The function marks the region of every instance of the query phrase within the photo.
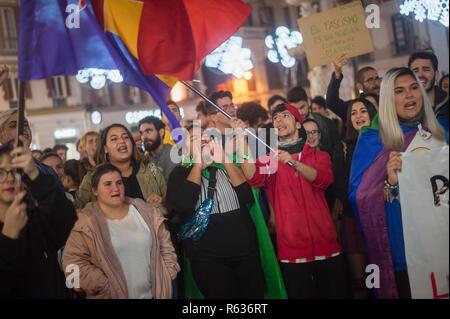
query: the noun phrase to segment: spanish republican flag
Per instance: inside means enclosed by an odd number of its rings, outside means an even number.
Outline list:
[[[39,79],[62,74],[75,74],[83,68],[119,69],[126,84],[138,87],[148,91],[172,124],[172,128],[178,126],[176,120],[167,108],[165,101],[173,85],[179,80],[191,80],[195,71],[199,68],[201,60],[237,31],[251,13],[251,8],[241,0],[59,0],[55,1],[41,0],[22,0],[20,5],[19,78],[23,80]],[[71,18],[78,19],[78,27],[69,26],[65,23]],[[69,6],[78,6],[78,11],[70,13]]]

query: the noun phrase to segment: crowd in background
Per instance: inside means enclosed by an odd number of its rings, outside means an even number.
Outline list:
[[[398,173],[401,168],[401,152],[409,151],[413,143],[429,149],[448,144],[448,75],[439,78],[437,57],[431,52],[418,52],[411,55],[407,66],[399,66],[388,71],[382,79],[376,69],[370,66],[357,71],[356,81],[359,94],[355,100],[343,101],[339,93],[347,58],[343,56],[335,61],[326,96],[310,97],[304,87],[292,87],[285,96],[273,95],[264,106],[257,102],[248,102],[238,106],[234,104],[232,92],[216,91],[208,98],[232,117],[227,117],[203,100],[195,107],[200,127],[185,123],[186,139],[179,141],[172,137],[168,118],[146,117],[139,122],[139,134],[134,137],[129,128],[115,123],[98,132],[86,132],[77,143],[80,160],[66,159],[67,147],[62,144],[42,150],[30,150],[32,133],[26,121],[22,147],[15,147],[17,110],[0,111],[0,298],[192,298],[196,297],[261,299],[268,298],[308,299],[315,298],[411,298],[403,241],[400,205],[398,199]],[[381,192],[389,212],[384,227],[370,222],[369,209],[362,204],[376,201],[372,192],[363,192],[355,181],[369,171],[379,179],[369,180],[374,190]],[[393,274],[391,285],[373,290],[366,287],[367,264],[380,264]],[[260,133],[276,129],[277,149],[275,153],[258,141],[256,153],[249,146],[252,137],[244,137],[249,127]],[[376,133],[381,151],[370,158],[372,151],[364,142],[368,129]],[[74,265],[79,268],[79,286],[68,286],[65,277],[72,278]],[[178,105],[170,100],[167,105],[178,121],[182,121]],[[23,174],[21,187],[17,182],[19,169]],[[185,229],[193,224],[199,228],[191,233]],[[382,243],[387,243],[389,250],[379,251]],[[432,137],[421,139],[423,129]],[[231,143],[233,151],[227,153],[225,145]],[[270,143],[270,133],[264,135],[265,143]],[[271,162],[277,163],[275,170],[267,166]],[[173,154],[180,154],[178,162],[173,160]],[[364,170],[356,170],[363,161]]]

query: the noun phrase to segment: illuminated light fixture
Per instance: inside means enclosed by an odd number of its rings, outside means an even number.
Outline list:
[[[180,83],[182,82],[177,82],[175,86],[172,89],[170,95],[171,95],[171,99],[175,102],[179,102],[185,99],[186,99],[187,95],[185,87]]]
[[[272,35],[268,35],[265,39],[266,46],[269,50],[267,56],[270,61],[274,63],[280,63],[286,68],[292,68],[295,64],[296,60],[288,54],[288,49],[292,49],[297,47],[303,43],[303,37],[301,33],[297,31],[290,31],[287,27],[281,26],[276,29],[275,34],[275,40]]]
[[[54,131],[54,137],[57,139],[63,139],[72,138],[77,136],[77,130],[74,128],[68,128],[64,129],[58,129]]]
[[[139,122],[142,119],[147,116],[153,116],[154,114],[154,112],[150,110],[143,110],[139,111],[131,111],[126,113],[125,115],[125,119],[128,124],[135,124]]]
[[[251,50],[247,48],[242,48],[243,41],[242,37],[233,36],[210,54],[206,57],[205,66],[212,68],[216,68],[226,74],[231,74],[238,78],[242,78],[246,72],[251,70],[254,66],[251,57]]]
[[[103,88],[107,83],[108,80],[114,83],[119,83],[123,82],[123,78],[119,70],[109,70],[93,68],[89,68],[85,69],[79,70],[76,76],[77,81],[83,84],[89,83],[91,87],[98,90]]]
[[[422,22],[427,19],[431,21],[439,21],[443,25],[448,28],[449,26],[449,0],[405,0],[403,4],[400,7],[400,12],[402,15],[409,16],[410,13],[414,13],[416,21]]]
[[[247,81],[251,80],[253,76],[252,72],[248,71],[244,73],[244,77]]]
[[[98,125],[100,124],[102,120],[102,116],[100,112],[98,111],[93,111],[91,114],[91,120],[94,125]]]

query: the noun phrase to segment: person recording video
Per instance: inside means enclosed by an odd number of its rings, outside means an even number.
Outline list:
[[[32,156],[31,151],[28,147],[14,147],[12,142],[0,145],[0,294],[0,298],[65,298],[67,292],[63,273],[58,262],[58,250],[62,248],[76,220],[76,215],[72,205],[66,198],[64,192],[60,191],[55,178],[51,175],[41,171]],[[24,137],[19,138],[24,143]]]

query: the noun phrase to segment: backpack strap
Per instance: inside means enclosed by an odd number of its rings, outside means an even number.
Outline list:
[[[210,198],[214,198],[215,189],[216,189],[217,180],[216,176],[218,168],[216,167],[209,167],[208,170],[210,174],[209,179],[207,197]]]

